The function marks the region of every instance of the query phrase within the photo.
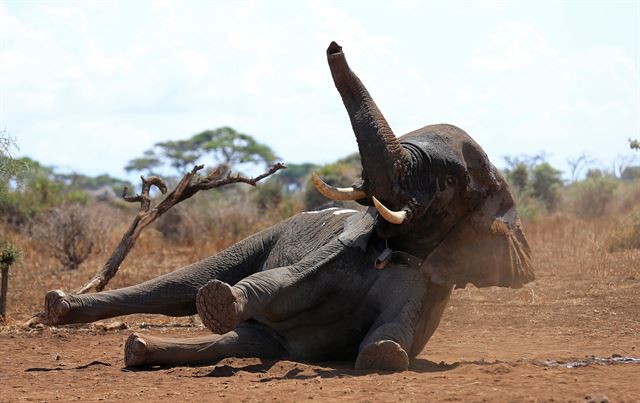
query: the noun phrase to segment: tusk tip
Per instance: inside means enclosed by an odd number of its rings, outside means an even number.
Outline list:
[[[399,211],[394,211],[389,209],[383,204],[374,196],[372,196],[372,200],[376,209],[383,218],[390,223],[398,225],[402,224],[406,221],[407,217],[407,212],[403,210]]]
[[[311,180],[316,188],[321,194],[330,199],[337,201],[349,201],[358,200],[366,197],[366,193],[360,190],[356,190],[352,188],[337,188],[329,185],[324,182],[316,173],[311,173]]]

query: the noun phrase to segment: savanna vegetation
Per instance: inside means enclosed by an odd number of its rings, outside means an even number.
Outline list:
[[[120,196],[124,187],[131,189],[137,187],[125,180],[105,175],[94,177],[78,173],[64,173],[26,157],[15,158],[16,142],[6,132],[2,132],[0,146],[0,241],[14,243],[27,252],[23,264],[34,270],[32,258],[36,255],[48,263],[38,269],[37,276],[64,276],[79,286],[86,278],[74,279],[70,272],[77,271],[85,261],[104,261],[136,212],[137,206],[124,202]],[[144,235],[138,252],[153,254],[155,250],[180,250],[195,257],[213,253],[249,235],[298,212],[338,205],[319,195],[309,180],[312,170],[332,185],[350,185],[358,178],[361,168],[358,154],[354,153],[333,163],[320,166],[312,163],[292,164],[264,180],[256,188],[242,184],[233,184],[201,192],[196,196],[177,205],[160,217]],[[526,224],[555,222],[569,219],[578,222],[604,222],[602,248],[608,252],[640,247],[640,166],[633,164],[639,147],[637,141],[630,138],[628,156],[620,159],[614,169],[604,169],[585,154],[568,160],[569,172],[563,172],[550,164],[544,155],[525,155],[504,157],[504,174],[512,186],[522,217]],[[259,143],[251,136],[227,127],[197,133],[189,138],[157,143],[124,167],[127,172],[161,176],[172,186],[196,164],[206,164],[205,172],[217,167],[236,172],[253,172],[264,170],[279,158],[268,145]],[[349,202],[343,207],[362,208],[355,203]],[[15,312],[19,317],[29,312]],[[24,303],[13,307],[13,311],[20,308]]]

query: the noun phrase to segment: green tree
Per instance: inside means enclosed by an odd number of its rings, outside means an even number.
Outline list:
[[[270,165],[278,158],[270,147],[257,141],[251,136],[237,131],[229,127],[222,127],[217,129],[204,131],[195,135],[188,139],[162,142],[155,144],[153,149],[145,151],[144,156],[129,161],[125,168],[128,172],[135,171],[145,171],[150,175],[163,165],[168,165],[176,170],[179,174],[183,174],[195,164],[208,156],[216,164],[225,164],[231,166],[238,164],[249,163]]]
[[[527,166],[523,163],[519,161],[514,167],[507,171],[506,175],[508,180],[515,189],[517,191],[522,192],[526,190],[529,183],[529,170]]]
[[[255,140],[252,136],[238,132],[232,128],[228,127],[223,127],[213,130],[208,130],[195,135],[190,140],[196,150],[200,150],[211,155],[216,162],[231,165],[246,163],[250,163],[268,165],[274,163],[277,158],[273,151],[270,147]]]
[[[107,174],[98,175],[94,177],[78,173],[73,173],[69,174],[54,174],[54,178],[61,180],[66,185],[72,188],[76,188],[82,190],[97,190],[105,187],[109,187],[116,191],[122,191],[123,187],[132,188],[132,184],[125,180],[113,177]]]
[[[198,147],[190,140],[180,140],[176,141],[169,141],[157,143],[155,147],[160,151],[161,157],[166,159],[171,167],[177,170],[178,173],[182,175],[192,168],[202,155],[202,150]]]
[[[549,210],[553,210],[557,206],[558,198],[558,189],[562,186],[561,171],[554,168],[548,162],[544,162],[537,165],[532,169],[532,182],[533,196],[542,201]]]
[[[18,225],[26,224],[29,219],[40,212],[59,205],[66,201],[81,203],[86,203],[88,199],[86,193],[76,187],[69,186],[55,172],[53,168],[44,166],[38,162],[27,157],[13,160],[18,164],[30,167],[27,171],[22,172],[20,177],[12,177],[0,184],[0,216],[6,219],[10,223]],[[9,186],[12,180],[14,185]]]
[[[636,150],[640,150],[640,141],[639,141],[636,139],[629,139],[630,148]]]
[[[505,170],[505,177],[512,187],[518,206],[519,211],[522,217],[529,220],[534,220],[546,212],[556,208],[559,200],[558,192],[560,187],[562,186],[561,171],[554,168],[546,161],[546,157],[541,154],[531,156],[527,155],[512,157],[504,157],[508,167]]]
[[[154,150],[148,150],[144,152],[142,157],[133,159],[129,161],[125,167],[125,171],[130,172],[134,171],[139,172],[144,172],[148,175],[154,175],[158,167],[162,166],[162,162],[160,158],[155,154]]]
[[[628,166],[622,171],[621,178],[623,180],[628,181],[640,179],[640,166]]]
[[[5,182],[11,179],[16,179],[29,167],[22,161],[17,160],[12,157],[12,151],[18,150],[15,139],[11,138],[8,134],[6,130],[0,130],[0,182],[2,182],[1,186],[6,184]]]

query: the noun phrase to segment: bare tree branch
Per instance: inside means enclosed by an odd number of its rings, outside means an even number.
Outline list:
[[[576,157],[571,157],[567,158],[567,164],[569,165],[571,173],[571,181],[572,183],[576,181],[580,175],[581,172],[585,167],[594,163],[596,160],[584,152]]]
[[[255,187],[258,182],[282,169],[286,168],[284,164],[278,162],[266,172],[254,178],[248,178],[239,174],[231,174],[227,166],[221,166],[214,170],[204,177],[200,177],[196,174],[205,167],[197,164],[190,172],[186,173],[174,189],[167,194],[167,186],[161,178],[154,176],[147,178],[141,176],[142,188],[140,195],[126,196],[127,188],[123,190],[123,199],[129,202],[140,202],[140,209],[130,226],[100,272],[73,293],[78,294],[85,293],[94,288],[98,291],[103,290],[108,283],[116,274],[121,264],[128,254],[141,234],[142,230],[175,205],[191,197],[199,191],[215,188],[234,183],[244,183]],[[166,197],[156,205],[152,206],[149,193],[152,186],[157,187]]]

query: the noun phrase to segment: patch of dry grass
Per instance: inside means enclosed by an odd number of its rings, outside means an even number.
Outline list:
[[[627,216],[612,230],[606,240],[606,247],[609,252],[613,252],[621,250],[632,249],[640,249],[640,210],[637,210]]]
[[[610,315],[617,315],[621,329],[636,329],[640,319],[640,298],[636,292],[640,283],[640,250],[622,250],[612,253],[607,252],[607,236],[617,223],[611,218],[584,220],[568,215],[551,215],[525,226],[537,267],[537,281],[518,290],[499,288],[478,289],[471,286],[455,292],[446,318],[471,324],[481,321],[488,311],[500,312],[500,308],[507,305],[523,314],[509,320],[533,322],[562,318],[567,321],[588,320],[596,324]],[[272,211],[268,215],[246,208],[240,203],[230,201],[213,211],[205,212],[194,220],[199,232],[190,245],[170,241],[153,227],[146,230],[108,287],[112,289],[132,285],[158,276],[213,254],[244,238],[282,219],[289,211]],[[0,227],[0,237],[14,244],[24,251],[23,261],[12,270],[9,288],[8,314],[9,324],[19,324],[41,309],[43,296],[49,289],[71,290],[84,283],[99,270],[127,227],[134,211],[119,216],[120,223],[108,232],[105,252],[92,257],[75,271],[64,270],[54,258],[43,251],[37,242],[6,227]],[[130,322],[165,323],[190,323],[189,317],[183,319],[136,315],[125,319]]]

